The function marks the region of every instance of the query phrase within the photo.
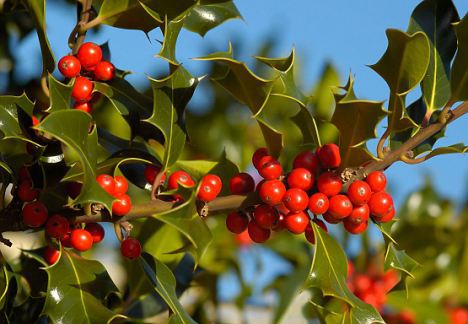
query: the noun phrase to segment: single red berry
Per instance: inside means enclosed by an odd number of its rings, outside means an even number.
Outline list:
[[[113,195],[115,194],[115,182],[113,177],[109,175],[105,174],[100,174],[102,175],[97,176],[96,180],[98,183],[108,194]]]
[[[102,58],[102,51],[100,47],[96,44],[91,42],[87,42],[82,44],[79,49],[77,53],[77,57],[81,64],[84,69],[92,71],[101,60]]]
[[[254,153],[252,157],[252,162],[255,168],[258,170],[259,166],[260,159],[268,155],[268,151],[267,148],[261,147],[263,148],[258,148]]]
[[[341,222],[343,220],[341,219],[336,218],[328,212],[326,212],[322,215],[324,219],[324,220],[330,224],[337,224]]]
[[[85,102],[90,100],[92,96],[92,93],[94,86],[92,82],[86,78],[81,76],[77,76],[79,77],[76,77],[75,82],[73,86],[71,95],[73,99],[77,102]]]
[[[279,216],[277,210],[273,207],[269,205],[261,204],[256,207],[253,213],[253,216],[257,225],[266,229],[270,229],[277,223]]]
[[[221,192],[222,188],[222,181],[220,177],[216,175],[212,174],[208,174],[204,176],[201,181],[201,186],[207,185],[211,186],[216,196]]]
[[[354,205],[361,205],[366,204],[369,200],[372,194],[372,191],[369,185],[365,182],[360,180],[355,180],[357,181],[352,182],[348,189],[347,194],[349,198]]]
[[[308,241],[312,244],[315,244],[315,234],[311,225],[312,224],[308,224],[305,231],[305,236]],[[325,223],[322,221],[318,219],[314,219],[313,222],[317,224],[320,227],[326,232],[328,233],[328,229]]]
[[[129,237],[121,242],[121,252],[122,256],[131,260],[137,258],[141,255],[142,248],[140,243],[137,239]]]
[[[89,102],[80,102],[76,101],[73,107],[74,109],[83,111],[89,114],[93,113],[92,112],[92,104]]]
[[[369,208],[372,215],[378,218],[380,218],[384,216],[389,212],[391,211],[393,204],[393,199],[388,193],[381,191],[373,194],[370,199],[368,203]]]
[[[208,202],[214,200],[217,196],[216,192],[213,186],[209,184],[204,184],[202,183],[197,194],[197,199],[204,202]]]
[[[286,208],[290,210],[292,212],[302,211],[306,209],[308,205],[309,201],[309,198],[307,194],[304,190],[297,188],[290,188],[292,189],[288,189],[283,197],[283,202]]]
[[[91,249],[91,248],[93,244],[93,238],[91,234],[87,231],[83,229],[74,229],[71,231],[70,240],[71,246],[75,249],[82,252]]]
[[[362,205],[354,207],[350,215],[345,219],[347,220],[344,221],[353,223],[357,225],[362,223],[363,222],[367,222],[369,218],[370,214],[369,208],[367,204]]]
[[[353,280],[353,281],[355,288],[358,293],[363,293],[369,291],[372,285],[372,281],[370,277],[368,275],[360,274],[356,274]]]
[[[339,194],[341,195],[336,195],[331,197],[329,201],[329,207],[328,211],[334,218],[341,219],[348,217],[351,213],[353,209],[353,205],[349,199],[346,195],[343,195]]]
[[[390,209],[384,216],[380,217],[374,216],[374,220],[381,223],[386,223],[390,221],[394,218],[395,214],[395,209],[393,205],[392,205]]]
[[[246,230],[239,234],[235,235],[235,242],[239,245],[243,247],[246,247],[252,244],[253,242],[250,237],[247,228]]]
[[[156,177],[159,173],[161,170],[161,168],[153,165],[147,165],[145,168],[144,172],[144,176],[147,182],[151,184],[153,184]],[[161,178],[161,180],[160,184],[162,184],[165,182],[166,178],[166,174],[164,173]]]
[[[375,171],[373,172],[372,172],[367,176],[365,180],[369,185],[372,191],[375,192],[383,191],[385,189],[386,185],[386,177],[384,173],[380,171]]]
[[[64,235],[60,240],[61,243],[63,247],[67,247],[68,248],[72,247],[71,242],[71,231],[70,231]]]
[[[293,212],[289,214],[285,217],[284,222],[283,222],[286,229],[288,229],[291,233],[296,234],[300,234],[305,232],[307,226],[310,222],[310,220],[307,214],[308,213],[302,212],[304,211],[300,211],[298,212]]]
[[[271,229],[276,232],[279,232],[285,229],[284,220],[287,214],[281,213],[281,211],[278,215],[278,218],[276,222]]]
[[[122,195],[115,197],[119,200],[113,202],[112,207],[112,214],[118,216],[123,216],[127,214],[131,209],[132,205],[130,197],[126,194],[122,194]]]
[[[66,190],[67,188],[67,193],[72,199],[76,199],[79,195],[81,191],[82,187],[82,183],[76,182],[68,182],[67,185]]]
[[[357,224],[349,220],[349,218],[347,218],[343,220],[344,229],[345,228],[349,233],[354,234],[358,234],[363,232],[367,229],[368,225],[368,221],[367,221]]]
[[[254,191],[255,187],[255,183],[254,180],[250,174],[246,173],[238,173],[230,179],[230,190],[232,194],[239,195],[243,195]]]
[[[341,191],[342,187],[342,183],[340,177],[336,174],[332,172],[326,172],[322,174],[318,177],[317,184],[318,191],[328,196],[328,197],[336,195]]]
[[[461,307],[459,307],[452,309],[450,312],[450,323],[453,324],[467,324],[468,322],[468,309],[465,309]]]
[[[296,156],[293,162],[293,169],[302,168],[304,168],[308,170],[313,174],[317,173],[320,169],[319,160],[316,154],[311,151],[303,151]]]
[[[98,223],[87,223],[85,227],[85,230],[88,231],[91,235],[93,239],[93,243],[95,244],[100,242],[104,239],[105,233],[105,231],[103,227]]]
[[[305,191],[309,190],[313,185],[314,183],[314,175],[308,170],[304,168],[296,168],[291,171],[288,176],[287,179],[288,184],[290,188],[297,188],[301,189]]]
[[[195,183],[191,177],[187,172],[180,170],[174,172],[169,176],[168,183],[168,187],[170,190],[177,189],[179,184],[179,183],[185,186],[190,187],[194,187]]]
[[[70,226],[68,220],[63,216],[58,214],[54,214],[48,219],[46,224],[45,227],[45,231],[48,236],[59,239],[63,237],[69,232],[69,228]]]
[[[113,64],[107,61],[101,61],[95,66],[94,73],[95,79],[101,81],[109,81],[113,79],[115,75],[115,68]]]
[[[248,233],[252,241],[256,242],[257,243],[262,243],[268,240],[271,234],[271,231],[260,226],[254,221],[250,221],[248,225]]]
[[[126,179],[122,176],[117,175],[117,176],[114,177],[115,186],[114,190],[114,194],[115,196],[119,196],[126,193],[128,189],[128,183]]]
[[[261,176],[265,179],[267,180],[271,180],[279,178],[281,175],[283,170],[281,165],[274,157],[270,156],[265,156],[260,159],[260,160],[258,164],[258,171]]]
[[[310,197],[308,207],[311,212],[316,215],[320,215],[326,213],[329,207],[329,200],[327,196],[324,194],[319,192],[314,194]]]
[[[230,232],[237,234],[244,232],[247,228],[249,221],[247,216],[237,211],[231,211],[233,212],[229,213],[226,219],[226,226]]]
[[[38,198],[40,191],[32,186],[32,182],[29,180],[25,180],[21,181],[18,187],[18,196],[21,201],[26,202],[30,202]]]
[[[47,246],[44,250],[43,255],[45,260],[47,264],[52,265],[56,263],[59,258],[60,254],[60,251],[50,246]]]
[[[341,159],[339,147],[335,144],[327,144],[320,147],[320,148],[317,152],[318,157],[320,161],[321,166],[326,169],[335,168],[339,167],[341,163]]]
[[[282,181],[276,180],[266,180],[261,186],[259,190],[259,195],[262,201],[267,204],[273,206],[280,204],[284,195],[286,191],[286,188]]]
[[[71,55],[68,55],[61,58],[58,63],[58,68],[62,75],[67,78],[73,78],[79,75],[79,74],[81,70],[81,66],[80,62],[76,57]]]
[[[40,227],[46,223],[48,216],[48,211],[46,207],[43,203],[39,201],[29,203],[25,204],[22,210],[23,221],[25,225],[34,228]]]

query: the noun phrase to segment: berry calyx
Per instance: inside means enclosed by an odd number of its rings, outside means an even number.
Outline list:
[[[258,163],[258,171],[261,176],[265,179],[267,180],[271,180],[276,179],[280,177],[282,173],[282,167],[281,165],[274,157],[270,156],[263,156]]]
[[[332,172],[326,172],[322,174],[318,177],[317,184],[318,191],[324,194],[329,197],[336,195],[341,191],[342,187],[342,183],[340,177],[336,174]]]
[[[70,243],[73,248],[77,250],[82,252],[91,249],[91,248],[93,244],[93,238],[91,234],[87,231],[83,229],[73,229],[71,232],[70,239]]]
[[[232,211],[234,212],[229,213],[226,219],[226,226],[230,232],[234,233],[235,234],[239,234],[243,232],[247,229],[249,221],[246,215],[243,214],[237,211]]]
[[[71,97],[77,102],[85,102],[91,100],[92,96],[92,92],[94,88],[94,86],[92,82],[86,78],[81,76],[77,76],[79,77],[76,77],[75,82],[72,89]]]
[[[114,194],[115,196],[119,196],[126,193],[128,189],[128,183],[126,179],[122,176],[117,175],[117,176],[114,177],[114,184],[115,182],[114,190]]]
[[[35,228],[43,226],[47,220],[48,216],[48,211],[46,207],[43,203],[39,201],[28,203],[23,207],[22,213],[23,219],[24,224],[30,227]]]
[[[126,258],[132,260],[139,257],[141,254],[142,248],[140,243],[137,239],[130,237],[121,242],[121,254]]]
[[[268,240],[271,234],[271,231],[260,226],[254,221],[250,221],[248,225],[248,233],[252,241],[256,242],[257,243],[262,243]]]
[[[60,251],[50,246],[47,246],[44,250],[43,255],[45,260],[47,264],[51,265],[55,264],[58,260],[60,256]]]
[[[319,160],[316,154],[311,151],[303,151],[296,156],[293,162],[293,167],[294,169],[299,168],[304,168],[308,170],[313,174],[317,173],[319,171],[320,167]]]
[[[380,218],[384,216],[393,209],[393,199],[388,193],[380,191],[382,192],[377,192],[372,195],[368,203],[369,208],[372,215],[378,218]]]
[[[335,168],[339,167],[341,163],[341,158],[339,148],[336,144],[326,144],[321,147],[317,150],[317,154],[320,161],[321,166],[326,169]]]
[[[235,175],[230,179],[230,190],[232,194],[239,195],[243,195],[254,191],[255,187],[255,183],[254,180],[250,174],[246,173],[239,173]]]
[[[276,180],[268,180],[263,183],[259,189],[259,195],[262,201],[267,204],[273,206],[280,204],[284,195],[286,191],[286,188],[282,181]]]
[[[386,177],[384,173],[380,171],[375,171],[373,172],[372,172],[367,176],[365,180],[369,185],[370,187],[373,192],[377,192],[385,190],[386,184]]]
[[[305,232],[306,228],[309,224],[310,220],[308,216],[305,212],[301,211],[297,212],[293,212],[287,215],[284,220],[283,222],[285,227],[289,231],[294,234],[300,234]]]
[[[320,215],[326,213],[329,207],[329,201],[328,197],[324,194],[319,192],[312,195],[309,199],[308,207],[311,212],[316,215]]]
[[[260,161],[263,157],[268,155],[268,151],[267,148],[263,147],[262,148],[258,148],[254,153],[252,157],[252,162],[255,168],[258,170],[260,165],[259,164]]]
[[[53,214],[47,221],[45,228],[45,232],[48,236],[59,239],[64,237],[69,231],[69,227],[70,227],[68,220],[64,216],[57,214]]]
[[[357,180],[352,183],[351,184],[348,189],[347,194],[349,198],[354,205],[362,205],[367,203],[372,195],[372,191],[369,185],[365,182],[360,180]]]
[[[102,51],[100,47],[96,44],[91,42],[86,42],[81,45],[77,53],[77,57],[80,62],[82,67],[87,70],[94,70],[97,64],[101,61],[102,57]]]
[[[115,194],[115,182],[113,177],[109,175],[105,174],[101,174],[96,177],[96,180],[98,183],[108,194],[113,195]]]
[[[309,201],[309,198],[307,194],[304,190],[297,188],[292,188],[287,190],[283,197],[283,202],[286,208],[290,210],[292,212],[302,211],[306,209],[308,205]]]
[[[116,197],[118,200],[113,202],[112,207],[112,214],[116,216],[123,216],[127,214],[131,210],[132,206],[131,200],[129,196],[127,194],[123,194]]]
[[[101,61],[95,66],[94,71],[94,76],[96,80],[103,81],[109,81],[113,79],[115,75],[115,68],[113,64],[107,61]]]
[[[168,183],[168,187],[170,190],[177,189],[179,185],[179,183],[185,186],[190,187],[194,187],[195,183],[191,177],[187,172],[180,170],[174,172],[169,176]]]
[[[17,191],[19,199],[24,202],[30,202],[38,198],[39,194],[39,190],[35,188],[33,188],[32,183],[30,180],[24,180],[22,181],[21,181],[18,187],[18,191]]]
[[[90,233],[93,239],[93,244],[99,243],[103,240],[105,235],[105,231],[103,227],[98,223],[87,223],[84,229]]]
[[[341,195],[336,195],[331,197],[329,201],[329,206],[328,213],[330,213],[334,218],[338,219],[342,219],[348,217],[351,213],[353,209],[353,205],[349,199],[346,195],[343,195],[339,194]]]
[[[64,77],[69,78],[73,78],[79,75],[79,74],[81,70],[81,64],[79,60],[74,56],[70,55],[68,55],[61,58],[58,63],[58,68],[60,72]]]
[[[276,209],[273,206],[263,204],[256,207],[253,213],[253,216],[257,225],[263,228],[267,229],[271,229],[278,221],[279,215]]]
[[[89,114],[93,113],[92,112],[92,106],[90,102],[76,102],[73,106],[74,109],[83,111]]]
[[[313,185],[314,183],[314,176],[308,169],[304,168],[296,168],[291,171],[287,178],[287,181],[290,188],[297,188],[301,189],[305,191],[309,190]]]

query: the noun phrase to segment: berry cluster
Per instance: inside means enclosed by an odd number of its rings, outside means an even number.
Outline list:
[[[128,187],[128,183],[126,179],[121,176],[117,176],[113,177],[106,174],[102,174],[97,176],[96,180],[101,187],[109,194],[117,199],[112,205],[112,214],[116,216],[123,216],[127,214],[131,209],[132,205],[130,197],[126,194]]]
[[[341,158],[338,146],[334,144],[326,144],[314,152],[310,151],[301,152],[295,157],[292,170],[285,177],[283,168],[279,161],[269,154],[266,148],[260,148],[253,153],[252,161],[254,166],[263,180],[255,186],[254,179],[248,173],[239,173],[230,180],[230,189],[233,194],[243,195],[256,191],[262,203],[251,207],[245,211],[234,211],[229,214],[226,220],[227,228],[232,232],[237,234],[241,233],[247,229],[251,239],[255,242],[260,243],[265,241],[271,236],[271,230],[276,231],[285,229],[294,234],[305,234],[306,239],[313,244],[316,242],[310,220],[315,223],[327,232],[327,227],[324,221],[316,217],[321,214],[324,220],[330,224],[336,224],[342,222],[346,230],[353,234],[361,233],[367,229],[369,216],[376,222],[388,222],[394,217],[395,211],[392,198],[388,193],[384,192],[386,185],[385,175],[381,171],[376,171],[369,174],[364,181],[356,180],[343,192],[343,183],[339,174],[335,170],[341,165]],[[308,211],[315,216],[310,217]]]
[[[90,113],[92,112],[92,94],[94,86],[90,78],[99,81],[109,81],[113,79],[115,74],[115,68],[113,64],[102,59],[102,50],[98,45],[91,42],[88,42],[81,45],[76,55],[77,56],[69,55],[62,57],[58,63],[58,68],[62,75],[68,78],[75,78],[71,96],[75,101],[74,108],[80,110]]]

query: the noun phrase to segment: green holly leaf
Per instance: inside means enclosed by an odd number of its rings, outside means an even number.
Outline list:
[[[101,204],[110,211],[114,198],[104,191],[96,181],[96,171],[98,147],[97,129],[94,126],[91,133],[87,133],[92,122],[92,117],[87,113],[77,110],[61,110],[47,116],[36,128],[41,131],[52,136],[60,141],[67,147],[76,153],[77,159],[76,163],[79,163],[84,171],[83,182],[83,187],[80,194],[72,204],[80,204],[97,202]]]
[[[185,19],[184,26],[185,28],[202,36],[212,29],[231,19],[241,18],[241,15],[238,10],[233,1],[219,0],[202,0],[199,5],[193,7],[188,13]]]
[[[435,149],[428,154],[428,158],[431,158],[438,155],[447,154],[462,153],[466,153],[468,150],[468,146],[466,146],[462,143],[458,143],[460,144],[456,144],[446,147],[440,147]]]
[[[48,78],[49,82],[50,102],[50,107],[48,110],[49,113],[70,108],[71,96],[73,85],[72,81],[68,84],[64,84],[55,79],[50,73]]]
[[[173,274],[169,268],[157,259],[146,253],[143,253],[139,260],[139,262],[144,272],[151,283],[154,289],[164,300],[172,311],[173,313],[172,317],[169,322],[174,323],[196,323],[189,315],[180,303],[177,295],[176,294],[176,281]]]
[[[164,34],[164,38],[162,46],[160,51],[157,56],[162,58],[174,65],[178,65],[178,62],[176,58],[176,44],[178,36],[184,24],[184,19],[174,20],[168,21],[166,18],[163,32]]]
[[[384,266],[385,270],[393,269],[398,271],[401,276],[400,282],[405,285],[402,287],[395,287],[394,290],[399,290],[404,289],[408,294],[407,279],[409,277],[414,278],[413,272],[420,266],[418,262],[411,258],[404,250],[400,250],[396,249],[395,244],[391,242],[387,244],[385,256]]]
[[[22,137],[22,132],[18,118],[18,109],[23,110],[27,115],[31,116],[34,106],[33,102],[31,102],[24,92],[21,96],[0,96],[0,131],[1,139],[5,139],[11,137]]]
[[[344,307],[343,317],[348,320],[345,322],[356,323],[360,323],[364,322],[373,323],[384,323],[379,313],[370,305],[365,303],[351,293],[346,283],[347,271],[347,258],[339,243],[335,239],[312,222],[312,225],[316,240],[316,244],[315,251],[311,267],[305,283],[305,288],[315,287],[320,289],[324,296],[330,296],[343,301],[349,305],[349,307]]]
[[[44,268],[48,276],[48,283],[44,306],[42,314],[47,315],[53,322],[60,322],[66,319],[70,323],[108,323],[117,318],[125,318],[125,316],[117,314],[109,309],[103,304],[103,300],[112,292],[117,292],[118,290],[103,265],[97,261],[85,259],[70,251],[62,250],[60,258],[54,265]]]
[[[408,30],[410,34],[420,31],[424,32],[428,36],[430,51],[430,59],[428,68],[425,76],[421,83],[421,87],[425,104],[430,113],[444,106],[450,98],[450,65],[457,47],[456,35],[451,24],[459,20],[457,11],[452,1],[440,0],[425,0],[418,5],[413,11],[409,25]]]
[[[459,22],[454,25],[457,38],[458,42],[458,47],[456,55],[452,66],[451,75],[451,79],[452,101],[463,101],[468,100],[468,15],[465,15],[463,19]]]

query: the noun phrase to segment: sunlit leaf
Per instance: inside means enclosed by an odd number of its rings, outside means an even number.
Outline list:
[[[458,43],[458,47],[456,55],[452,66],[451,75],[451,81],[452,99],[455,101],[461,101],[468,100],[468,15],[465,15],[463,19],[455,25],[455,30],[457,38]]]
[[[50,104],[49,113],[70,108],[71,94],[73,86],[72,84],[64,84],[55,79],[50,73],[49,78]]]

